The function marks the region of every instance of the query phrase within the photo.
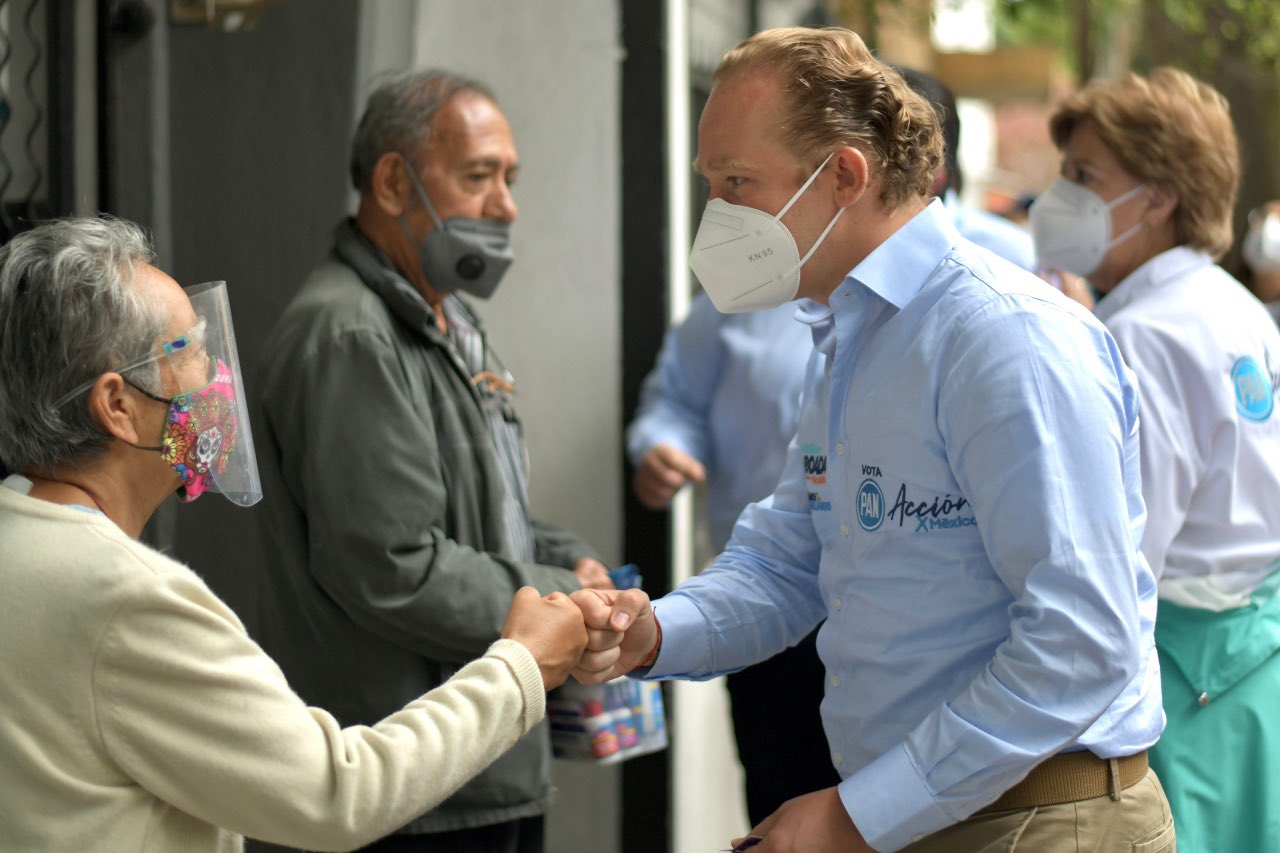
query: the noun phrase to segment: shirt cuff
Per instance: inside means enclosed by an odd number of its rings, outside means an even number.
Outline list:
[[[662,644],[657,657],[643,677],[648,678],[671,677],[685,675],[700,675],[706,664],[706,620],[696,606],[689,598],[679,595],[669,595],[656,601],[652,605],[655,617],[662,626]]]
[[[652,422],[638,420],[632,427],[627,440],[628,454],[633,466],[638,467],[644,456],[657,445],[670,445],[703,462],[700,443],[693,434],[694,430],[654,418]]]
[[[900,744],[843,781],[838,787],[842,802],[865,841],[875,850],[884,853],[898,850],[957,822],[939,807],[908,756],[904,745]]]
[[[539,666],[535,657],[525,646],[515,640],[499,639],[490,646],[485,656],[498,658],[504,661],[511,670],[520,686],[524,702],[521,733],[526,733],[540,723],[545,716],[545,703],[546,693]]]

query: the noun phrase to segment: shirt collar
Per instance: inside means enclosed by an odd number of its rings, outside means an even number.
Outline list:
[[[809,326],[815,349],[829,358],[834,358],[835,345],[836,341],[832,310],[829,306],[815,300],[805,298],[798,301],[795,316],[796,320]]]
[[[1178,246],[1161,253],[1146,261],[1099,301],[1095,310],[1096,317],[1104,322],[1123,308],[1171,281],[1175,281],[1196,270],[1214,263],[1212,257],[1202,250],[1186,246]]]
[[[906,306],[918,293],[942,259],[961,238],[942,202],[936,198],[879,246],[849,273],[832,294],[831,303],[861,287],[875,294],[898,310]],[[800,299],[797,304],[795,318],[810,327],[815,348],[829,358],[834,358],[836,343],[835,311],[828,305],[811,299]]]
[[[19,474],[13,474],[0,480],[0,489],[5,489],[29,498],[34,486],[33,482],[28,478]],[[67,509],[106,518],[105,514],[100,509],[76,504],[55,503],[54,505]]]
[[[851,271],[833,295],[860,285],[900,310],[913,300],[940,262],[961,239],[941,200],[935,198],[920,212],[882,243]]]
[[[33,488],[33,484],[31,480],[19,474],[13,474],[0,481],[0,487],[6,488],[19,494],[24,495],[29,495]]]
[[[340,260],[353,269],[364,283],[380,298],[400,321],[419,333],[438,342],[442,338],[435,324],[434,311],[407,279],[399,273],[386,255],[361,233],[353,219],[347,218],[336,227],[334,238],[334,252]]]

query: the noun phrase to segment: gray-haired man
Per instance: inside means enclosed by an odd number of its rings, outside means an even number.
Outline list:
[[[510,263],[509,229],[518,212],[510,190],[519,166],[511,130],[489,91],[476,82],[442,72],[418,72],[389,81],[371,95],[355,136],[350,173],[361,198],[357,217],[338,226],[333,250],[289,306],[273,334],[260,386],[263,478],[278,498],[268,509],[263,539],[266,617],[262,639],[301,695],[332,710],[345,723],[371,722],[443,680],[497,639],[507,604],[520,586],[534,586],[544,593],[610,586],[605,568],[590,548],[575,536],[533,520],[529,512],[523,439],[511,401],[512,377],[490,348],[478,320],[460,294],[488,297]],[[542,845],[542,817],[551,796],[549,739],[544,725],[438,809],[410,823],[377,849],[428,851],[538,851]]]

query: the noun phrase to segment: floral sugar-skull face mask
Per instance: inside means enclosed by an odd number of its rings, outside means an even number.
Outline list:
[[[161,446],[142,448],[161,452],[162,459],[173,467],[183,481],[177,492],[179,500],[187,502],[193,501],[215,484],[224,473],[235,450],[238,425],[236,388],[233,374],[220,359],[217,363],[213,381],[203,388],[168,399],[154,395],[144,389],[138,389],[141,393],[169,407],[166,429]]]

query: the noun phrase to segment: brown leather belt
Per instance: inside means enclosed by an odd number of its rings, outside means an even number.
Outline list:
[[[1087,751],[1058,754],[1036,766],[1027,777],[1004,793],[999,799],[976,813],[981,814],[999,811],[1025,809],[1071,802],[1109,795],[1114,799],[1119,799],[1119,792],[1135,785],[1147,775],[1149,764],[1146,750],[1133,755],[1115,759],[1102,759]]]

